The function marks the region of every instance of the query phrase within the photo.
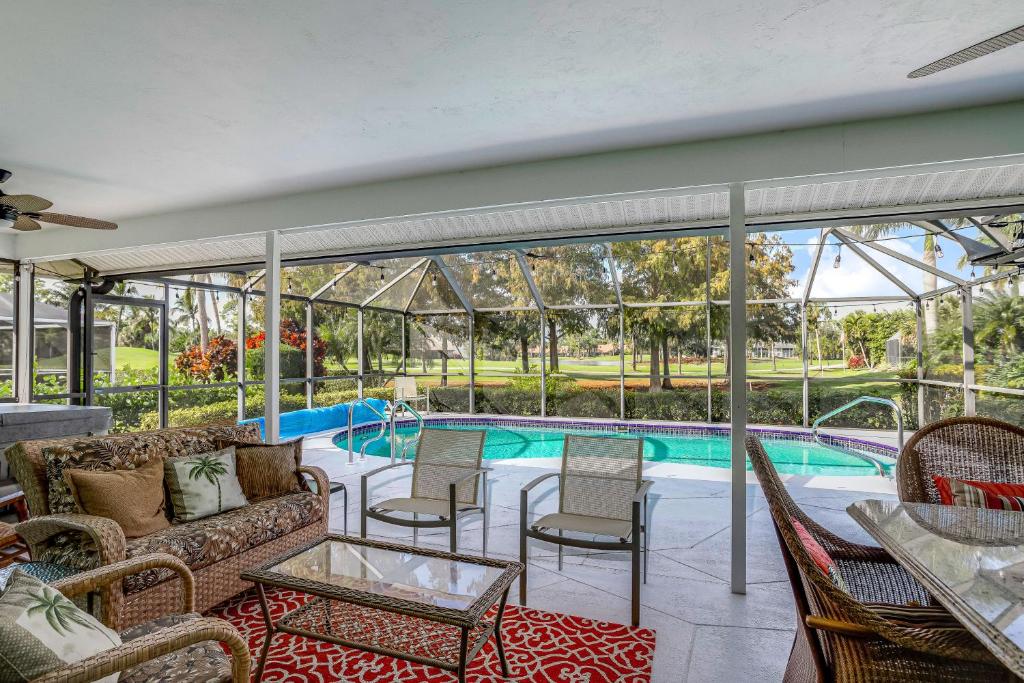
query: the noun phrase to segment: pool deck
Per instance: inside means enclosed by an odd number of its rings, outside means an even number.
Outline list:
[[[653,682],[660,683],[715,680],[781,680],[794,632],[795,616],[790,588],[765,501],[753,473],[747,472],[746,498],[748,591],[744,597],[730,593],[729,469],[665,463],[649,463],[644,476],[655,481],[650,500],[652,518],[650,572],[642,593],[641,625],[658,630]],[[564,571],[557,571],[555,546],[531,540],[529,605],[619,623],[629,621],[629,554],[566,549]],[[895,483],[882,477],[786,476],[787,488],[808,514],[842,536],[864,543],[872,542],[844,510],[851,502],[867,498],[895,499]],[[536,476],[559,469],[557,457],[522,460],[489,460],[491,513],[489,547],[491,556],[518,560],[519,488]],[[369,457],[365,462],[347,465],[348,453],[331,444],[332,433],[306,436],[304,462],[325,468],[332,480],[347,484],[349,532],[359,533],[359,474],[389,463],[387,458]],[[408,495],[410,469],[381,474],[369,493],[372,500]],[[557,502],[550,485],[542,484],[531,495],[533,517],[553,511]],[[460,534],[460,551],[479,554],[481,550],[480,521],[470,520]],[[370,521],[370,536],[411,542],[411,531]],[[447,532],[420,532],[420,545],[447,549]],[[339,533],[342,528],[341,494],[334,495],[330,527]],[[860,431],[849,435],[895,445],[895,434]],[[510,600],[518,598],[514,587]]]

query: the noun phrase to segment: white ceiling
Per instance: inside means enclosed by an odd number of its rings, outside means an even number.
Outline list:
[[[1024,22],[1019,0],[678,0],[662,2],[640,0],[423,2],[419,0],[365,2],[250,0],[244,3],[171,0],[4,2],[4,80],[0,112],[0,166],[16,172],[4,191],[38,193],[55,200],[57,210],[114,219],[370,180],[607,150],[1017,99],[1024,95],[1024,46],[1017,46],[926,79],[907,80],[910,69]]]

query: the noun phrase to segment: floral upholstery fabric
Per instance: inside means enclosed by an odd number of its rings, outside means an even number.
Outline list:
[[[138,665],[122,673],[119,679],[119,683],[178,683],[186,681],[201,681],[205,683],[226,683],[232,680],[231,661],[217,642],[207,641],[189,646],[185,648]],[[175,625],[198,618],[199,614],[166,615],[153,621],[138,625],[120,633],[123,642],[127,642]]]
[[[190,522],[174,525],[170,528],[141,538],[128,540],[126,554],[128,558],[155,552],[165,552],[180,558],[194,571],[268,542],[323,519],[325,512],[322,497],[308,492],[300,492],[258,502],[220,514]],[[124,591],[130,594],[153,586],[172,576],[168,570],[158,568],[124,579]]]
[[[194,455],[217,450],[218,440],[238,438],[251,433],[250,426],[227,425],[198,428],[170,429],[86,438],[43,448],[42,455],[46,470],[49,510],[50,514],[77,512],[77,506],[63,475],[64,468],[100,470],[133,469],[155,458],[163,458],[184,455]]]

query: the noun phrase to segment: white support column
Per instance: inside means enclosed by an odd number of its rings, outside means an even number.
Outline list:
[[[746,240],[744,184],[734,182],[730,187],[729,237],[730,241],[730,322],[731,356],[730,360],[731,434],[731,591],[740,594],[746,594],[746,454],[745,445],[747,408],[746,385],[746,290],[747,282],[745,244]]]
[[[357,362],[358,366],[357,379],[357,394],[359,399],[364,399],[364,311],[361,306],[357,311]]]
[[[32,401],[33,381],[33,322],[32,309],[34,281],[33,270],[33,265],[29,263],[23,263],[18,266],[17,308],[16,315],[17,326],[16,337],[16,365],[15,378],[16,388],[15,393],[19,402],[28,403]]]
[[[475,342],[475,314],[472,310],[468,313],[469,319],[468,323],[469,329],[469,340],[468,347],[469,355],[468,362],[469,384],[469,414],[475,414],[475,355],[476,351]]]
[[[280,236],[279,231],[274,230],[266,232],[265,316],[264,371],[265,411],[264,415],[265,429],[265,439],[267,443],[278,443],[280,439],[280,326],[281,263]]]
[[[306,381],[304,385],[306,402],[306,409],[312,409],[314,366],[314,336],[312,300],[308,300],[305,305],[306,342],[305,365],[305,377]]]
[[[801,346],[802,368],[802,411],[803,427],[809,427],[809,378],[808,355],[808,326],[807,303],[801,304]]]
[[[924,340],[925,334],[924,325],[923,306],[929,305],[927,301],[923,302],[919,299],[914,302],[916,322],[916,352],[915,354],[916,362],[917,395],[918,417],[917,429],[924,428],[926,422],[925,409],[925,392],[924,385],[921,383],[924,378],[923,356]]]
[[[975,373],[975,367],[973,310],[973,296],[970,286],[963,288],[961,303],[963,337],[962,343],[964,401],[964,415],[969,417],[976,415],[976,392],[972,387],[976,384]]]
[[[237,417],[238,421],[245,419],[246,410],[245,365],[245,355],[247,332],[248,300],[248,293],[244,288],[239,294],[236,350],[236,378],[238,383],[237,394]]]

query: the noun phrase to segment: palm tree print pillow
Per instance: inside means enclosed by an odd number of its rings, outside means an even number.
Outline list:
[[[164,462],[165,478],[173,508],[175,523],[193,521],[246,505],[248,502],[242,490],[236,473],[235,448],[231,446],[215,452],[166,458]]]
[[[0,681],[30,681],[57,669],[121,645],[120,637],[50,586],[17,569],[0,598]],[[118,681],[118,673],[98,680],[107,683]]]

